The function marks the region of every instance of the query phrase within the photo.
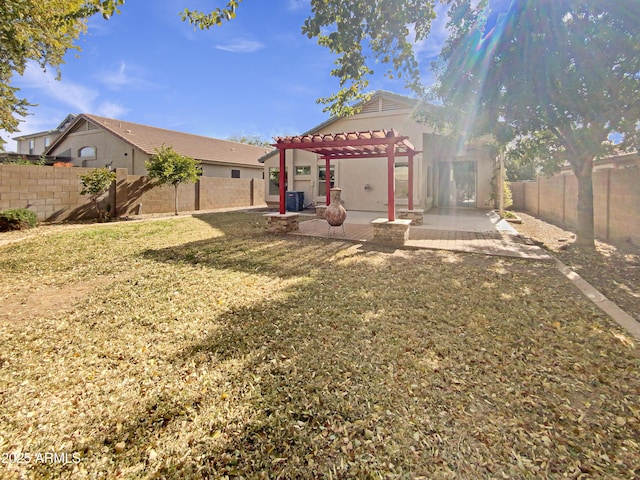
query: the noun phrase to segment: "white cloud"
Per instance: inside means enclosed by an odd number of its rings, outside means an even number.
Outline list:
[[[265,47],[265,45],[261,43],[256,41],[240,39],[226,44],[220,44],[215,47],[217,49],[234,53],[250,53],[261,49]]]
[[[296,11],[310,7],[310,3],[309,0],[289,0],[287,9],[291,11]]]
[[[103,72],[95,77],[97,81],[103,84],[111,90],[118,91],[122,90],[122,88],[145,89],[153,88],[156,86],[151,82],[139,77],[140,69],[133,66],[128,65],[122,60],[114,71]]]
[[[126,62],[121,62],[116,72],[106,72],[100,75],[100,81],[105,84],[109,86],[119,87],[131,84],[134,80],[126,74]]]
[[[447,13],[448,9],[448,5],[440,3],[436,7],[436,19],[432,21],[431,28],[427,38],[415,43],[415,34],[412,30],[412,41],[414,44],[414,50],[417,56],[420,57],[432,58],[438,55],[448,36],[448,32],[446,25],[448,18]]]
[[[130,110],[123,106],[112,102],[104,102],[97,107],[96,112],[97,115],[103,116],[111,118],[118,118],[129,112]]]
[[[49,70],[43,71],[36,63],[29,63],[23,76],[16,78],[16,83],[19,88],[30,88],[40,90],[43,94],[48,96],[71,107],[76,111],[89,111],[93,101],[100,95],[97,91],[83,86],[76,83],[63,80],[57,81],[53,72]]]
[[[17,151],[17,142],[11,139],[16,137],[49,130],[56,128],[59,124],[69,113],[74,113],[66,110],[53,109],[41,106],[29,107],[29,115],[20,120],[17,132],[9,133],[0,129],[0,136],[7,142],[4,147],[6,151]]]

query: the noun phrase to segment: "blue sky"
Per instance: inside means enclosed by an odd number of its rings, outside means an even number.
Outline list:
[[[329,51],[301,34],[301,25],[311,13],[308,0],[244,0],[240,5],[237,18],[221,27],[200,31],[180,20],[179,13],[186,7],[205,10],[224,5],[226,1],[207,0],[189,1],[155,0],[129,0],[109,22],[97,17],[90,19],[87,32],[79,40],[80,52],[70,51],[61,69],[62,81],[55,81],[55,70],[44,72],[35,65],[30,65],[24,75],[14,79],[14,85],[22,89],[19,95],[38,105],[21,125],[20,132],[10,136],[1,131],[8,151],[16,149],[10,137],[52,129],[69,113],[88,113],[222,139],[234,135],[257,135],[265,138],[302,132],[326,120],[328,116],[315,99],[338,91],[338,81],[329,74],[335,58]],[[429,61],[437,54],[445,36],[443,13],[433,27],[429,39],[416,47],[427,82],[429,78]],[[402,82],[389,80],[380,75],[374,77],[370,85],[371,90],[383,89],[406,94]]]

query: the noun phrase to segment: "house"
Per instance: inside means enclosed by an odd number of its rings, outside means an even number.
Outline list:
[[[76,114],[68,114],[65,118],[55,129],[51,130],[29,134],[13,138],[17,143],[17,153],[21,155],[32,156],[40,156],[47,150],[54,141],[58,139],[66,128],[73,122],[76,117]]]
[[[64,132],[46,149],[46,154],[55,156],[58,160],[70,162],[79,167],[92,167],[127,168],[130,175],[146,175],[145,162],[163,146],[170,146],[180,154],[191,157],[199,161],[203,171],[203,176],[234,178],[263,178],[263,165],[258,162],[258,158],[268,152],[269,148],[262,147],[190,134],[114,119],[88,114],[79,114]]]
[[[640,168],[640,154],[636,151],[631,153],[622,153],[610,157],[594,160],[593,172],[608,169],[619,169]]]
[[[333,133],[393,130],[406,137],[418,153],[414,158],[413,193],[414,199],[413,208],[427,210],[434,206],[487,208],[492,207],[492,195],[491,180],[496,167],[492,150],[487,143],[460,145],[453,138],[436,133],[432,127],[415,121],[413,114],[419,102],[409,97],[385,91],[377,91],[362,106],[358,114],[348,117],[333,117],[301,135],[319,135]],[[285,152],[286,178],[286,190],[303,192],[304,206],[321,206],[326,204],[326,175],[330,175],[330,185],[341,187],[343,204],[347,209],[379,212],[386,211],[388,204],[388,173],[387,158],[345,159],[332,161],[328,173],[325,160],[318,155],[299,149],[293,149]],[[277,151],[271,151],[258,160],[265,165],[265,201],[272,206],[279,202],[279,156]],[[407,208],[409,168],[406,158],[396,158],[394,167],[395,183],[395,204],[397,208]]]

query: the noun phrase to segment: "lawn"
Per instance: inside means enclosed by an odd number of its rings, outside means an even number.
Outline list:
[[[140,222],[127,222],[68,228],[0,247],[0,445],[2,478],[267,478],[637,478],[640,473],[640,357],[637,344],[576,291],[551,263],[445,252],[380,250],[339,241],[266,234],[259,214],[227,213]]]

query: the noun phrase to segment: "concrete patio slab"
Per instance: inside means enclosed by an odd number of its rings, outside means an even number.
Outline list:
[[[539,246],[527,243],[508,222],[502,220],[495,212],[467,209],[433,209],[424,214],[424,224],[419,226],[412,225],[409,232],[409,238],[403,248],[446,250],[549,261],[553,259]],[[329,227],[325,220],[312,217],[305,221],[304,217],[300,218],[299,230],[293,234],[346,240],[358,242],[373,242],[373,230],[372,221],[386,216],[385,212],[348,211],[343,229]]]

